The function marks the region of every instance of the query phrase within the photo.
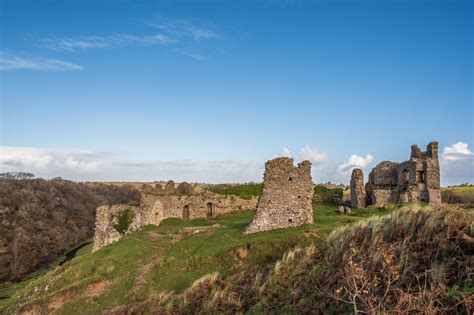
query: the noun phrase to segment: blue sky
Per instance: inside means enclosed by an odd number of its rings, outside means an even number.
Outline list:
[[[368,171],[382,160],[408,160],[410,144],[416,143],[422,147],[434,139],[440,143],[443,184],[474,182],[473,131],[473,28],[474,6],[472,1],[231,1],[162,1],[5,1],[1,2],[1,151],[0,171],[28,170],[45,177],[60,176],[80,180],[157,180],[168,179],[217,182],[261,180],[264,162],[278,155],[290,155],[298,161],[304,158],[312,159],[314,181],[347,182],[351,168],[361,167]]]

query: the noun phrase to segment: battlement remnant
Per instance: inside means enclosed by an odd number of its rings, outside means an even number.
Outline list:
[[[312,200],[313,194],[313,187],[311,175],[311,163],[307,161],[300,162],[296,168],[293,164],[293,159],[285,157],[281,157],[266,162],[265,169],[263,187],[263,193],[258,202],[256,214],[245,231],[246,234],[275,229],[299,226],[313,222]]]

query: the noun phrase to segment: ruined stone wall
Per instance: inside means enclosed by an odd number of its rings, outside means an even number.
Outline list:
[[[233,196],[228,196],[220,195],[209,192],[195,193],[189,195],[166,194],[156,193],[154,194],[146,193],[142,194],[142,201],[140,207],[133,207],[126,205],[122,205],[104,206],[97,209],[93,251],[95,251],[108,244],[115,242],[123,236],[113,227],[118,221],[118,214],[122,211],[128,209],[133,211],[133,220],[125,234],[138,230],[145,226],[150,224],[159,225],[162,220],[169,218],[180,218],[184,220],[189,220],[199,218],[213,219],[221,215],[233,212],[247,210],[255,210],[257,202],[256,197],[250,200],[246,200]],[[176,192],[174,185],[169,182],[165,190]],[[185,191],[190,192],[188,185]]]
[[[296,168],[291,158],[282,157],[268,161],[265,165],[265,170],[263,186],[263,193],[258,202],[257,207],[257,211],[252,221],[245,231],[246,234],[251,233],[268,230],[298,226],[313,222],[312,200],[313,194],[313,186],[311,176],[311,163],[307,161],[300,162]]]
[[[205,192],[200,194],[179,196],[175,195],[165,196],[161,197],[157,195],[155,198],[163,203],[167,213],[166,217],[181,217],[186,219],[205,218],[211,219],[224,214],[242,210],[254,210],[256,207],[257,199],[246,200],[233,196],[228,196],[220,195],[209,192]],[[184,211],[189,211],[187,218],[185,218]]]
[[[366,191],[365,189],[363,173],[361,169],[354,169],[351,176],[350,187],[351,202],[351,206],[355,208],[366,208]]]
[[[438,154],[438,146],[437,142],[431,142],[427,147],[425,152],[421,151],[417,145],[412,145],[411,150],[410,160],[402,163],[397,163],[385,161],[376,166],[369,175],[369,181],[366,187],[368,203],[377,206],[384,206],[389,203],[395,203],[413,201],[421,201],[436,205],[441,203],[440,176]]]
[[[127,205],[105,205],[97,208],[96,212],[96,216],[95,231],[93,241],[93,252],[108,244],[112,243],[120,239],[122,236],[114,227],[118,222],[118,214],[122,211],[129,209],[133,212],[135,216],[133,221],[129,228],[130,232],[138,229],[139,222],[141,222],[140,209],[141,208]]]

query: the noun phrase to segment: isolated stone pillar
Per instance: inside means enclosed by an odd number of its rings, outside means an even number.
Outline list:
[[[363,173],[361,169],[354,169],[352,173],[350,184],[351,202],[351,206],[354,208],[366,208],[366,193],[364,183]]]

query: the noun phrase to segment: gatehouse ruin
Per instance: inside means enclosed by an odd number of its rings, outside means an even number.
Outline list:
[[[440,175],[438,153],[438,142],[432,142],[428,144],[426,151],[421,151],[417,145],[412,145],[410,160],[401,163],[386,161],[379,163],[369,174],[368,182],[362,190],[363,176],[362,170],[356,169],[353,171],[351,181],[351,206],[361,208],[364,199],[367,205],[374,205],[380,207],[392,203],[400,203],[412,201],[418,201],[425,202],[436,205],[441,203]]]
[[[313,223],[313,212],[312,208],[313,186],[311,175],[311,163],[307,161],[300,162],[296,168],[293,164],[293,159],[285,157],[281,157],[266,162],[263,185],[263,193],[258,202],[256,213],[250,224],[245,230],[245,234],[269,230],[299,226],[305,224]]]

